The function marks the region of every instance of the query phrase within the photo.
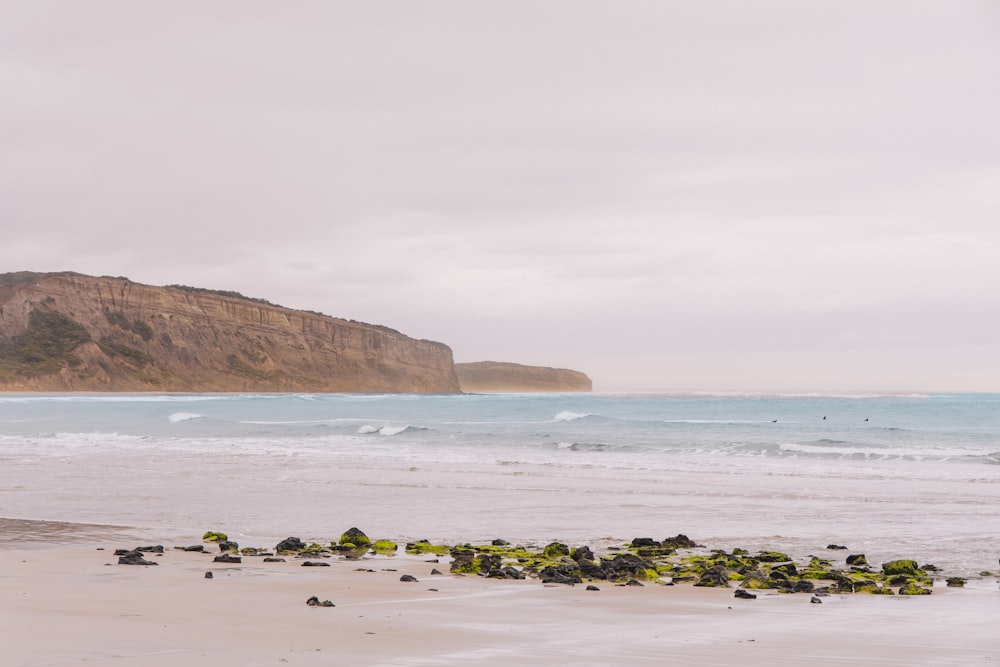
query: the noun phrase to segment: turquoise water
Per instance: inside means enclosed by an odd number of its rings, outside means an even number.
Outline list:
[[[327,535],[355,524],[395,537],[562,539],[589,540],[684,533],[725,546],[783,545],[813,551],[833,541],[887,556],[911,555],[971,571],[996,568],[1000,538],[1000,395],[814,396],[492,395],[438,396],[390,395],[6,395],[0,397],[0,516],[112,523],[178,532],[219,525],[248,536],[284,536],[294,531]]]

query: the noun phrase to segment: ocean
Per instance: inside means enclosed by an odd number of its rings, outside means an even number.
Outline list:
[[[829,555],[827,544],[841,544],[875,562],[903,557],[934,564],[949,574],[972,576],[997,569],[1000,556],[1000,394],[941,394],[896,396],[743,396],[613,394],[406,395],[275,394],[0,394],[0,517],[125,525],[159,539],[195,539],[207,530],[222,530],[245,546],[269,546],[284,536],[331,540],[356,525],[374,538],[474,542],[499,538],[538,545],[554,540],[605,547],[637,537],[663,538],[682,533],[711,548],[783,549],[797,555]]]

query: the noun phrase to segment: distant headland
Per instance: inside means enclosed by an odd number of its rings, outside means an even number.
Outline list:
[[[71,272],[48,273],[20,272],[0,274],[0,391],[247,392],[456,393],[481,390],[461,386],[451,348],[440,342],[413,339],[391,328],[332,317],[316,312],[295,310],[233,292],[176,285],[160,287],[136,283],[124,277],[94,277]],[[571,391],[553,383],[525,391]]]

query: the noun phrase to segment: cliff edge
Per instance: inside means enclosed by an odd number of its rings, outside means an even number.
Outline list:
[[[179,286],[158,287],[140,284],[121,277],[94,277],[73,273],[0,273],[0,391],[123,391],[224,392],[265,391],[459,393],[451,349],[442,343],[412,339],[395,330],[282,307],[235,293]]]
[[[462,363],[455,364],[455,370],[462,392],[500,393],[505,392],[592,392],[592,381],[586,374],[574,370],[522,365],[513,363],[485,361],[484,362]]]

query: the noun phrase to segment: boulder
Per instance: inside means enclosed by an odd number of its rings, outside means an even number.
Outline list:
[[[157,566],[158,563],[146,560],[143,556],[142,552],[136,551],[132,551],[121,555],[118,560],[118,564],[127,565]]]
[[[694,585],[700,587],[728,587],[729,581],[727,570],[720,566],[716,566],[705,571]]]
[[[217,556],[213,560],[214,562],[225,563],[242,563],[242,557],[234,555],[228,552],[227,552]]]
[[[341,545],[351,544],[357,547],[368,547],[372,544],[370,538],[362,531],[356,527],[352,527],[342,534],[338,542]]]
[[[287,538],[278,543],[275,547],[275,551],[278,553],[293,552],[298,552],[306,548],[307,545],[299,538],[295,537],[287,537]]]
[[[867,567],[868,563],[864,554],[853,554],[846,557],[846,564],[850,566],[857,567]]]

